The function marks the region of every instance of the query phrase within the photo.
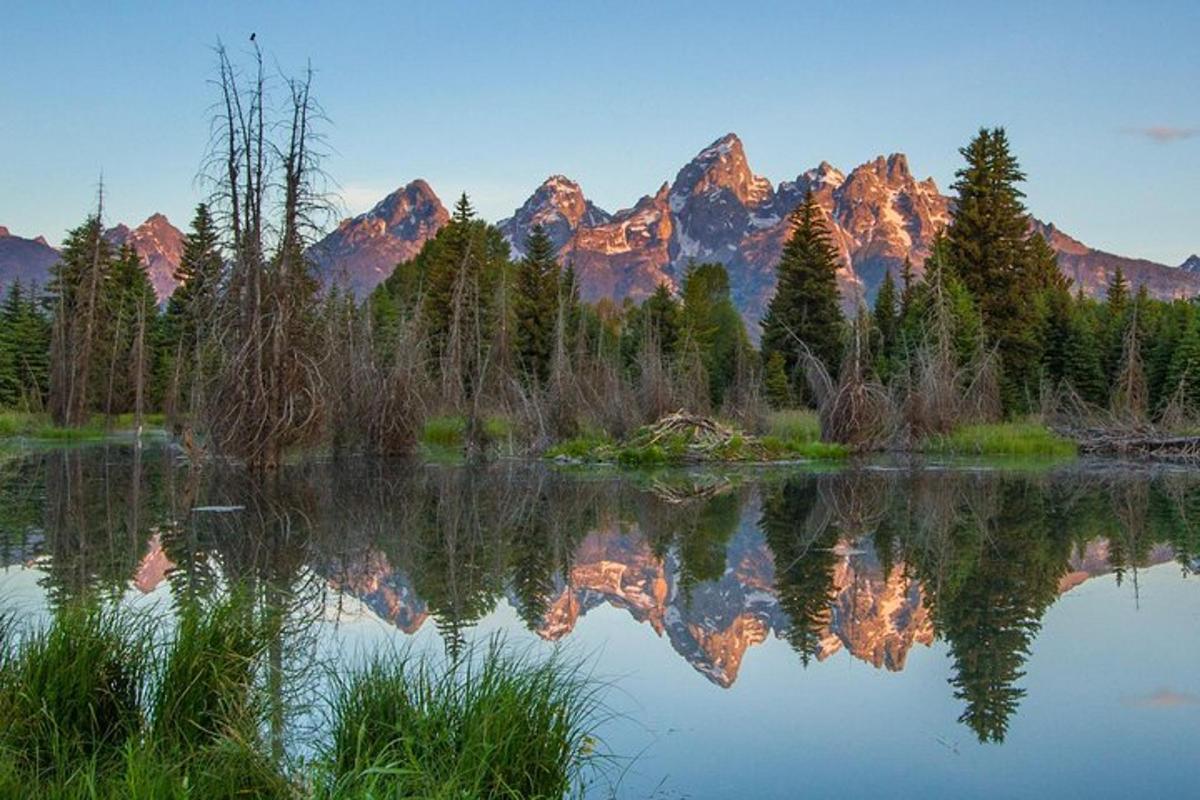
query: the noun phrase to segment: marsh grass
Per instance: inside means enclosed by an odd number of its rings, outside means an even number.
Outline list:
[[[48,627],[24,633],[10,616],[0,615],[0,797],[73,798],[360,798],[391,797],[462,798],[561,798],[581,786],[584,769],[596,758],[591,733],[598,707],[596,688],[578,669],[556,657],[540,662],[507,651],[497,642],[448,666],[404,654],[378,655],[347,677],[331,674],[321,689],[330,722],[326,740],[313,743],[320,757],[306,764],[290,763],[271,741],[270,635],[249,595],[236,591],[217,603],[182,608],[173,637],[156,642],[147,616],[95,606],[69,606],[58,609]]]
[[[102,439],[115,432],[132,431],[135,427],[135,418],[133,414],[116,415],[109,419],[96,415],[86,425],[79,427],[62,427],[54,425],[46,414],[17,411],[0,411],[0,439],[13,438],[22,438],[58,442],[84,441]],[[146,414],[143,418],[143,431],[161,428],[166,422],[163,414]]]
[[[0,774],[6,783],[11,780],[70,784],[89,764],[102,768],[119,762],[124,747],[138,736],[142,722],[142,690],[147,660],[138,623],[125,616],[92,607],[71,607],[61,610],[48,627],[12,639],[11,626],[0,671]]]
[[[497,640],[486,649],[442,668],[403,652],[378,655],[341,681],[332,708],[332,739],[325,763],[324,798],[394,797],[510,799],[561,798],[581,786],[585,770],[595,758],[595,742],[590,733],[599,706],[594,685],[574,668],[556,657],[540,663],[506,652]]]
[[[924,444],[924,450],[930,453],[954,455],[1039,457],[1070,458],[1077,454],[1076,443],[1055,434],[1043,425],[1032,422],[1007,422],[1001,423],[960,426],[946,435],[929,437]]]
[[[445,460],[461,456],[465,445],[466,418],[460,415],[446,415],[429,418],[425,423],[421,431],[420,440],[426,456],[434,460]],[[511,420],[503,416],[490,416],[483,422],[483,437],[488,446],[505,454],[510,454],[516,451],[515,438],[515,426]]]

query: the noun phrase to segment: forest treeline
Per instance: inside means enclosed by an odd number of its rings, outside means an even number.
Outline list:
[[[966,423],[1055,412],[1182,428],[1200,409],[1200,312],[1193,298],[1159,301],[1115,271],[1103,299],[1088,298],[1061,273],[1049,243],[1032,229],[1020,187],[1023,175],[1003,129],[983,129],[962,151],[953,218],[925,261],[885,275],[872,304],[847,315],[837,286],[840,263],[823,211],[811,195],[791,214],[792,230],[777,264],[777,288],[761,324],[761,345],[756,347],[731,295],[729,274],[720,263],[691,263],[674,287],[664,284],[642,302],[581,301],[578,276],[540,228],[534,228],[517,259],[497,228],[476,216],[464,192],[448,224],[363,301],[319,284],[305,255],[325,210],[319,154],[319,108],[308,94],[312,76],[267,80],[258,51],[249,69],[238,70],[219,49],[216,133],[205,171],[212,198],[196,209],[177,274],[179,289],[160,307],[136,251],[104,240],[101,206],[68,236],[47,287],[11,286],[0,311],[0,406],[49,412],[59,426],[81,426],[97,415],[164,413],[170,422],[189,425],[213,450],[264,467],[275,466],[289,447],[327,445],[339,451],[409,452],[430,416],[460,415],[471,455],[487,451],[487,418],[505,416],[530,452],[577,435],[597,432],[619,438],[677,408],[722,417],[752,432],[761,429],[767,409],[805,406],[820,411],[823,438],[862,449],[908,445]]]

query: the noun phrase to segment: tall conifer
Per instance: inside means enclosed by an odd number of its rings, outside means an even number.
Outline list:
[[[778,352],[783,356],[786,375],[795,375],[800,352],[799,340],[834,373],[837,369],[842,351],[845,322],[840,306],[836,277],[838,257],[823,218],[823,213],[810,191],[804,201],[791,215],[792,233],[784,246],[778,266],[776,290],[762,322],[762,343],[764,358],[769,360],[772,353]]]

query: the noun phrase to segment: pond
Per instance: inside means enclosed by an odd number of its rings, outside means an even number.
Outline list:
[[[263,602],[289,619],[277,652],[296,681],[314,673],[313,661],[349,664],[373,647],[396,644],[454,655],[497,633],[511,646],[540,652],[561,648],[606,686],[601,738],[609,757],[591,782],[595,797],[664,798],[1174,796],[1194,793],[1200,705],[1200,471],[1094,462],[1061,466],[877,463],[832,471],[803,466],[635,473],[566,470],[512,460],[477,468],[370,460],[292,464],[264,482],[233,468],[192,469],[165,447],[107,444],[27,453],[0,461],[0,609],[36,623],[73,598],[95,592],[156,614],[170,628],[181,597],[218,595],[233,582],[253,582]],[[298,710],[284,735],[300,751],[315,716]]]

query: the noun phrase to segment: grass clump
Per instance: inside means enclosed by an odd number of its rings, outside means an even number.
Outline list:
[[[374,658],[343,682],[334,702],[332,742],[326,757],[325,796],[332,798],[391,797],[510,799],[561,798],[577,786],[596,746],[588,731],[596,708],[594,691],[575,669],[554,658],[539,664],[504,652],[496,641],[481,656],[470,656],[442,669],[399,652]]]
[[[142,722],[142,698],[146,661],[136,630],[127,619],[97,608],[71,606],[60,611],[49,627],[18,638],[10,630],[5,637],[5,652],[0,670],[0,771],[9,790],[25,785],[21,793],[41,783],[68,784],[84,764],[101,768],[120,763],[125,746],[136,741]]]
[[[957,428],[949,434],[930,438],[925,444],[925,451],[933,453],[951,455],[996,456],[1031,456],[1065,458],[1074,457],[1077,453],[1076,443],[1057,435],[1042,425],[1030,422],[1008,422],[1004,423],[970,425]]]
[[[135,426],[135,415],[131,413],[116,415],[108,419],[99,415],[92,417],[88,424],[80,427],[63,427],[55,425],[47,414],[18,411],[0,411],[0,439],[13,438],[23,438],[59,442],[69,442],[101,439],[113,432],[134,430]],[[165,424],[164,414],[144,414],[143,421],[144,428],[162,428]]]
[[[420,435],[420,441],[425,447],[427,454],[438,456],[461,451],[465,444],[467,422],[465,417],[458,415],[447,415],[430,418],[426,421]],[[507,417],[493,416],[483,420],[483,436],[485,441],[491,443],[507,442],[511,450],[511,441],[514,435],[514,425]]]
[[[236,594],[205,610],[185,609],[173,641],[157,649],[146,644],[148,630],[142,619],[112,610],[70,606],[58,611],[50,627],[14,642],[10,636],[0,668],[0,796],[90,798],[295,797],[294,787],[259,739],[267,701],[257,684],[266,638],[248,621],[247,604]]]

